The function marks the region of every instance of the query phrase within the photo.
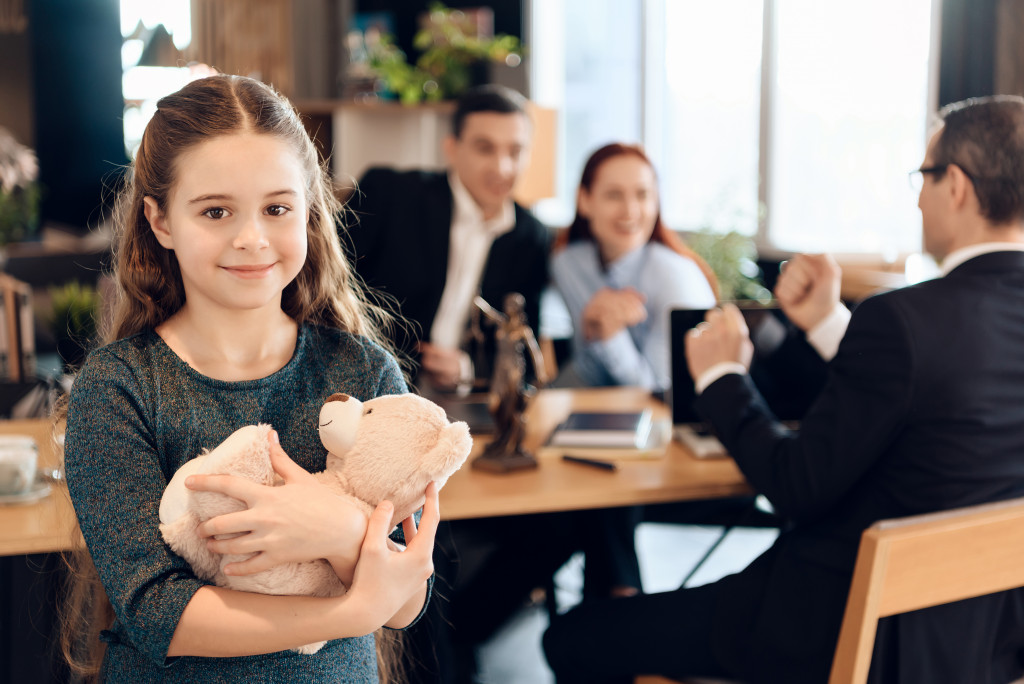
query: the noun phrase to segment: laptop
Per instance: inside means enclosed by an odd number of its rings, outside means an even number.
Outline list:
[[[754,351],[750,372],[751,378],[775,416],[782,422],[795,428],[816,399],[824,385],[827,372],[827,364],[807,341],[803,332],[793,324],[777,306],[742,304],[741,309],[749,329]],[[695,390],[686,362],[685,347],[688,331],[704,320],[706,310],[675,309],[670,312],[670,352],[672,383],[669,399],[672,411],[673,437],[688,447],[699,457],[725,456],[726,451],[694,408]]]

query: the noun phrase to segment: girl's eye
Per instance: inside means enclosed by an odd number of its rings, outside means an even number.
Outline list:
[[[213,207],[203,211],[202,214],[207,217],[216,220],[221,219],[225,217],[227,212],[224,208],[218,207]]]
[[[289,208],[283,205],[272,205],[267,208],[267,213],[272,216],[281,216],[285,214],[289,211]]]

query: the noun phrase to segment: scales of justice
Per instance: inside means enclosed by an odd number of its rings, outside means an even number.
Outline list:
[[[482,338],[480,324],[485,321],[495,326],[495,361],[488,402],[489,410],[494,420],[495,428],[494,438],[471,464],[472,468],[501,473],[538,467],[535,455],[524,449],[522,443],[525,436],[525,409],[538,388],[544,386],[548,381],[543,356],[533,331],[526,322],[524,297],[518,293],[510,293],[504,299],[502,312],[495,309],[478,295],[474,301],[474,334]],[[536,388],[526,381],[526,354],[529,354],[536,378]]]

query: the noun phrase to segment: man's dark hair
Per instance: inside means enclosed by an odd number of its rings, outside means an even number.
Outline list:
[[[972,180],[982,215],[994,224],[1001,224],[1024,220],[1024,98],[1017,96],[999,95],[990,97],[974,98],[947,105],[937,115],[944,125],[933,149],[933,164],[937,166],[956,164]]]
[[[502,114],[526,113],[526,99],[519,93],[507,87],[495,84],[486,84],[469,89],[458,99],[452,122],[453,132],[455,139],[461,137],[466,117],[471,114],[482,112],[494,112]]]

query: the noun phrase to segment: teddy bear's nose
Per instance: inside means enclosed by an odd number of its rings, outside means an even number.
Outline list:
[[[325,403],[328,402],[339,401],[344,402],[349,400],[349,395],[342,393],[334,393],[327,399]]]

